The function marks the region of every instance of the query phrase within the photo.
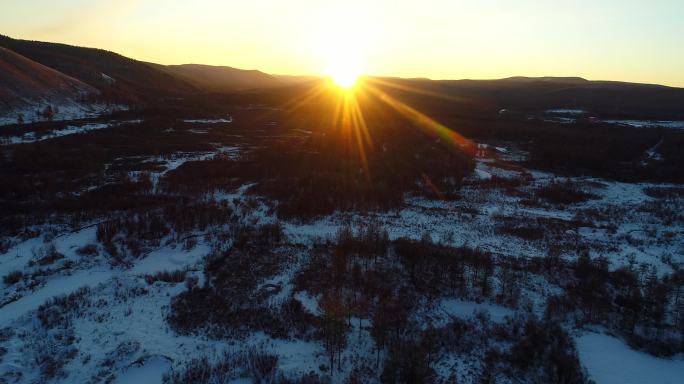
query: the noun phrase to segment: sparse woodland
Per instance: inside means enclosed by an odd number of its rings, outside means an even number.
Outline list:
[[[421,109],[467,136],[508,150],[482,158],[426,132],[372,96],[360,99],[370,140],[346,126],[330,121],[332,101],[309,102],[298,109],[283,107],[284,96],[275,92],[241,103],[227,96],[221,109],[197,96],[177,105],[116,113],[111,119],[141,119],[106,129],[30,143],[0,146],[0,259],[4,272],[0,310],[24,304],[24,298],[78,276],[107,278],[44,300],[20,321],[4,323],[0,335],[0,359],[17,359],[17,348],[24,348],[21,363],[37,374],[30,377],[3,367],[0,382],[112,382],[118,375],[155,357],[168,364],[164,383],[224,383],[244,377],[257,383],[590,383],[575,341],[584,332],[604,332],[653,357],[668,358],[684,352],[684,275],[681,234],[684,226],[682,131],[579,124],[563,126],[494,115],[477,109],[450,110],[437,101]],[[201,104],[206,118],[231,114],[233,123],[213,124],[188,123],[182,119]],[[643,153],[660,141],[661,160],[643,163]],[[56,129],[62,122],[33,124],[35,131]],[[458,309],[468,304],[480,309],[465,315]],[[136,330],[141,339],[129,339],[126,326]],[[153,261],[171,259],[155,269]]]

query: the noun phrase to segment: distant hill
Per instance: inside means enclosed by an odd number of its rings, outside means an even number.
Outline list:
[[[301,76],[274,76],[255,70],[245,70],[224,66],[216,66],[196,64],[164,65],[139,61],[111,52],[99,49],[79,47],[64,44],[14,39],[0,34],[0,47],[5,47],[30,59],[86,83],[100,91],[101,97],[107,99],[125,103],[135,103],[209,92],[231,92],[263,88],[269,88],[303,82],[312,78]]]
[[[169,66],[139,61],[111,52],[99,49],[78,47],[63,44],[21,40],[0,35],[0,45],[34,63],[26,66],[28,71],[37,70],[36,63],[44,67],[38,71],[46,75],[48,67],[64,75],[59,77],[64,84],[79,84],[79,88],[97,89],[99,101],[133,105],[146,105],[208,93],[224,93],[243,98],[246,91],[260,90],[259,94],[288,96],[289,88],[296,89],[321,79],[315,77],[270,75],[256,70],[243,70],[231,67],[190,64]],[[444,80],[385,78],[370,78],[382,81],[390,92],[400,93],[417,106],[422,104],[448,112],[455,109],[456,103],[480,110],[496,110],[500,108],[537,111],[554,108],[566,108],[585,109],[591,113],[680,119],[684,118],[684,89],[658,85],[605,81],[591,81],[578,77],[523,77],[519,76],[497,80]],[[17,93],[31,75],[20,75],[3,69],[4,89],[0,90],[5,105],[21,102],[21,95]],[[42,86],[37,82],[27,85],[26,93],[39,94]],[[45,82],[45,90],[53,87],[57,78]],[[41,94],[49,99],[51,93]],[[420,90],[412,93],[407,89]]]
[[[524,83],[539,82],[559,83],[568,84],[585,84],[589,82],[589,81],[581,77],[554,77],[550,76],[538,77],[533,77],[515,76],[513,77],[506,78],[499,80],[495,80],[495,81]]]
[[[444,103],[450,100],[490,109],[504,108],[539,111],[554,108],[573,108],[584,109],[597,114],[628,115],[678,119],[684,118],[684,89],[658,85],[608,81],[592,81],[577,77],[512,77],[498,80],[442,80],[377,78],[385,84],[387,89],[392,89],[391,84],[396,85],[394,92],[399,92],[417,102],[429,102],[430,95],[447,99]],[[406,89],[420,90],[413,96]]]
[[[134,102],[159,99],[161,97],[176,96],[199,91],[196,87],[184,80],[160,70],[152,65],[125,57],[115,53],[98,49],[78,47],[62,44],[12,39],[5,36],[0,36],[0,46],[7,48],[30,59],[88,84],[101,92],[102,97],[122,102]]]
[[[192,84],[199,89],[207,91],[216,92],[230,91],[272,87],[285,84],[285,81],[257,70],[243,70],[225,66],[215,66],[196,64],[172,65],[166,66],[154,64],[154,67]]]

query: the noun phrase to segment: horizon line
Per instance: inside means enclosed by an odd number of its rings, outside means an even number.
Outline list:
[[[407,80],[448,81],[496,81],[513,79],[517,78],[536,79],[570,79],[572,78],[589,82],[604,83],[608,82],[640,85],[649,86],[656,86],[677,89],[684,89],[684,84],[680,84],[670,83],[671,84],[641,81],[618,79],[591,79],[582,75],[526,75],[514,74],[502,77],[464,77],[460,78],[452,77],[406,76],[398,75],[384,74],[361,73],[361,76]],[[322,74],[282,73],[277,73],[263,70],[256,68],[245,68],[224,64],[212,64],[195,62],[171,63],[160,62],[144,60],[136,58],[131,55],[124,54],[110,49],[83,45],[65,43],[60,41],[38,40],[13,37],[0,32],[0,37],[4,37],[12,40],[19,40],[42,43],[65,45],[79,48],[99,50],[109,52],[129,59],[148,64],[168,66],[197,65],[211,67],[225,67],[243,71],[257,71],[272,76],[310,77],[323,79],[330,76]]]

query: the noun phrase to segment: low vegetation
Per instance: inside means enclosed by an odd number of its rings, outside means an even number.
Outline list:
[[[12,323],[17,329],[8,348],[20,344],[38,383],[73,379],[68,370],[91,369],[90,382],[110,382],[149,352],[170,354],[165,383],[221,383],[244,378],[259,383],[474,382],[590,383],[573,340],[575,334],[600,328],[651,356],[670,357],[684,352],[684,285],[678,237],[684,224],[682,188],[668,184],[619,184],[610,180],[637,182],[681,182],[681,133],[586,124],[582,122],[564,128],[536,121],[494,116],[486,110],[436,102],[425,107],[425,112],[469,137],[506,143],[525,156],[509,161],[504,150],[479,160],[471,148],[456,146],[371,96],[361,100],[370,139],[346,125],[329,122],[335,105],[318,100],[294,110],[280,107],[291,95],[282,95],[250,95],[249,103],[240,97],[217,96],[220,101],[204,107],[201,96],[154,109],[124,112],[119,117],[141,117],[144,121],[35,143],[0,146],[0,254],[7,260],[26,262],[22,269],[6,268],[1,305],[8,305],[43,290],[57,278],[63,284],[79,273],[100,272],[105,281],[50,300]],[[143,320],[154,326],[155,347],[147,340],[128,340],[126,331],[104,340],[98,331]],[[205,115],[232,115],[235,122],[196,127],[182,118],[199,107]],[[304,350],[306,371],[296,370],[278,345]],[[662,161],[642,164],[643,152],[661,140]],[[631,192],[630,201],[605,199],[619,187]],[[41,132],[56,129],[64,123],[47,122],[31,127]],[[79,322],[91,325],[92,337],[76,327]],[[474,314],[457,312],[469,304],[479,309]],[[169,345],[177,351],[158,351]]]

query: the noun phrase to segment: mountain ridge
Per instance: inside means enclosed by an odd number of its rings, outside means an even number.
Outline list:
[[[222,93],[239,95],[244,92],[259,92],[266,94],[279,87],[288,93],[289,87],[322,78],[320,77],[273,75],[255,69],[247,70],[226,66],[195,64],[165,65],[135,60],[116,53],[96,48],[77,47],[65,44],[14,39],[0,34],[0,45],[39,64],[46,66],[97,89],[100,99],[110,102],[139,106],[164,104],[169,98],[178,100],[204,94]],[[679,118],[684,114],[684,89],[661,85],[599,80],[589,80],[575,76],[544,76],[538,77],[514,76],[501,79],[481,80],[466,79],[454,80],[433,80],[425,78],[406,78],[371,76],[367,78],[383,79],[400,86],[417,89],[426,94],[440,94],[453,99],[469,100],[491,108],[510,108],[539,110],[548,108],[563,107],[585,108],[605,113],[631,113],[654,116],[662,113],[664,117]]]
[[[186,81],[200,89],[213,92],[242,90],[256,88],[276,86],[282,83],[273,76],[255,69],[245,70],[227,66],[220,66],[200,64],[189,64],[171,65],[151,64],[156,68],[173,75]]]

